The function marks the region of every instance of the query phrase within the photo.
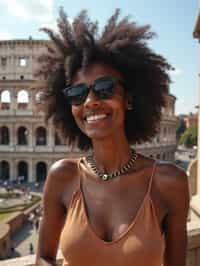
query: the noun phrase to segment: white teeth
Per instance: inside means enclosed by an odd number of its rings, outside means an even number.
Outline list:
[[[86,120],[88,123],[92,123],[92,122],[100,120],[105,118],[107,115],[103,114],[99,115],[95,115],[89,116],[86,118]]]

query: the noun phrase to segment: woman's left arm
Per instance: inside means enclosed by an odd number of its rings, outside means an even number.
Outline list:
[[[174,165],[168,165],[165,177],[166,183],[165,193],[166,204],[167,202],[168,213],[165,219],[164,224],[165,237],[166,245],[164,261],[164,266],[186,266],[187,236],[187,221],[189,205],[189,191],[188,178],[185,172],[179,168]]]

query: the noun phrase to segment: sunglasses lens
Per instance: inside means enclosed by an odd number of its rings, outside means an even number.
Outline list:
[[[98,79],[95,83],[93,89],[93,91],[96,97],[100,99],[107,99],[111,98],[114,94],[115,90],[115,80],[111,78],[101,78],[103,79]]]
[[[77,105],[82,104],[85,100],[87,96],[87,87],[83,84],[79,84],[81,85],[72,86],[68,88],[65,88],[63,92],[68,102],[73,105]]]
[[[115,92],[115,79],[110,77],[104,77],[98,79],[94,82],[93,86],[88,87],[84,84],[80,84],[65,88],[63,91],[63,93],[69,104],[74,105],[78,105],[83,104],[86,99],[90,89],[91,88],[96,98],[101,99],[108,99],[112,98]]]

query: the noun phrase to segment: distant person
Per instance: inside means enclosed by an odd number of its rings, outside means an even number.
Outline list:
[[[189,202],[188,183],[186,173],[171,163],[161,163],[136,152],[133,146],[151,139],[157,132],[161,118],[162,110],[166,103],[166,96],[168,92],[169,80],[168,71],[170,67],[164,58],[148,47],[147,43],[154,35],[147,26],[139,26],[127,17],[119,21],[119,10],[117,9],[104,28],[102,34],[97,33],[97,24],[90,21],[84,10],[71,23],[61,8],[58,24],[60,35],[48,29],[44,29],[49,35],[51,40],[47,45],[47,50],[39,59],[38,75],[44,78],[44,101],[46,105],[46,118],[50,118],[56,130],[60,129],[61,133],[69,144],[78,146],[81,151],[88,151],[88,155],[77,159],[67,158],[57,161],[49,170],[44,189],[43,206],[43,218],[40,226],[36,265],[55,265],[57,251],[59,243],[64,257],[63,265],[82,266],[185,266],[187,241],[186,226]]]
[[[36,232],[38,232],[39,224],[39,217],[37,217],[35,221],[35,228]]]
[[[15,247],[13,243],[11,243],[11,250],[12,256],[15,251]]]
[[[34,253],[34,248],[32,243],[30,243],[29,246],[29,253],[32,254]]]
[[[31,224],[33,226],[35,218],[35,214],[34,213],[30,213],[28,219],[28,220]]]
[[[36,190],[40,189],[39,188],[39,184],[40,183],[36,182],[34,184]]]

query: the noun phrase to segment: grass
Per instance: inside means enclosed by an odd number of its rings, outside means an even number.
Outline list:
[[[22,211],[27,209],[34,205],[36,203],[40,201],[41,199],[41,197],[36,195],[32,195],[31,201],[27,202],[29,203],[25,203],[17,204],[12,206],[6,207],[0,207],[0,216],[1,214],[0,218],[1,220],[1,216],[5,214],[9,215],[9,213],[17,211]],[[8,197],[7,196],[5,192],[3,196],[4,199]],[[10,195],[10,191],[9,193],[6,193]],[[1,199],[1,195],[0,193],[0,197]],[[18,195],[17,196],[18,198]]]
[[[10,216],[10,213],[0,213],[0,221]]]
[[[0,193],[0,198],[4,199],[15,198],[19,198],[20,197],[20,193],[8,192],[4,192],[6,193]]]

